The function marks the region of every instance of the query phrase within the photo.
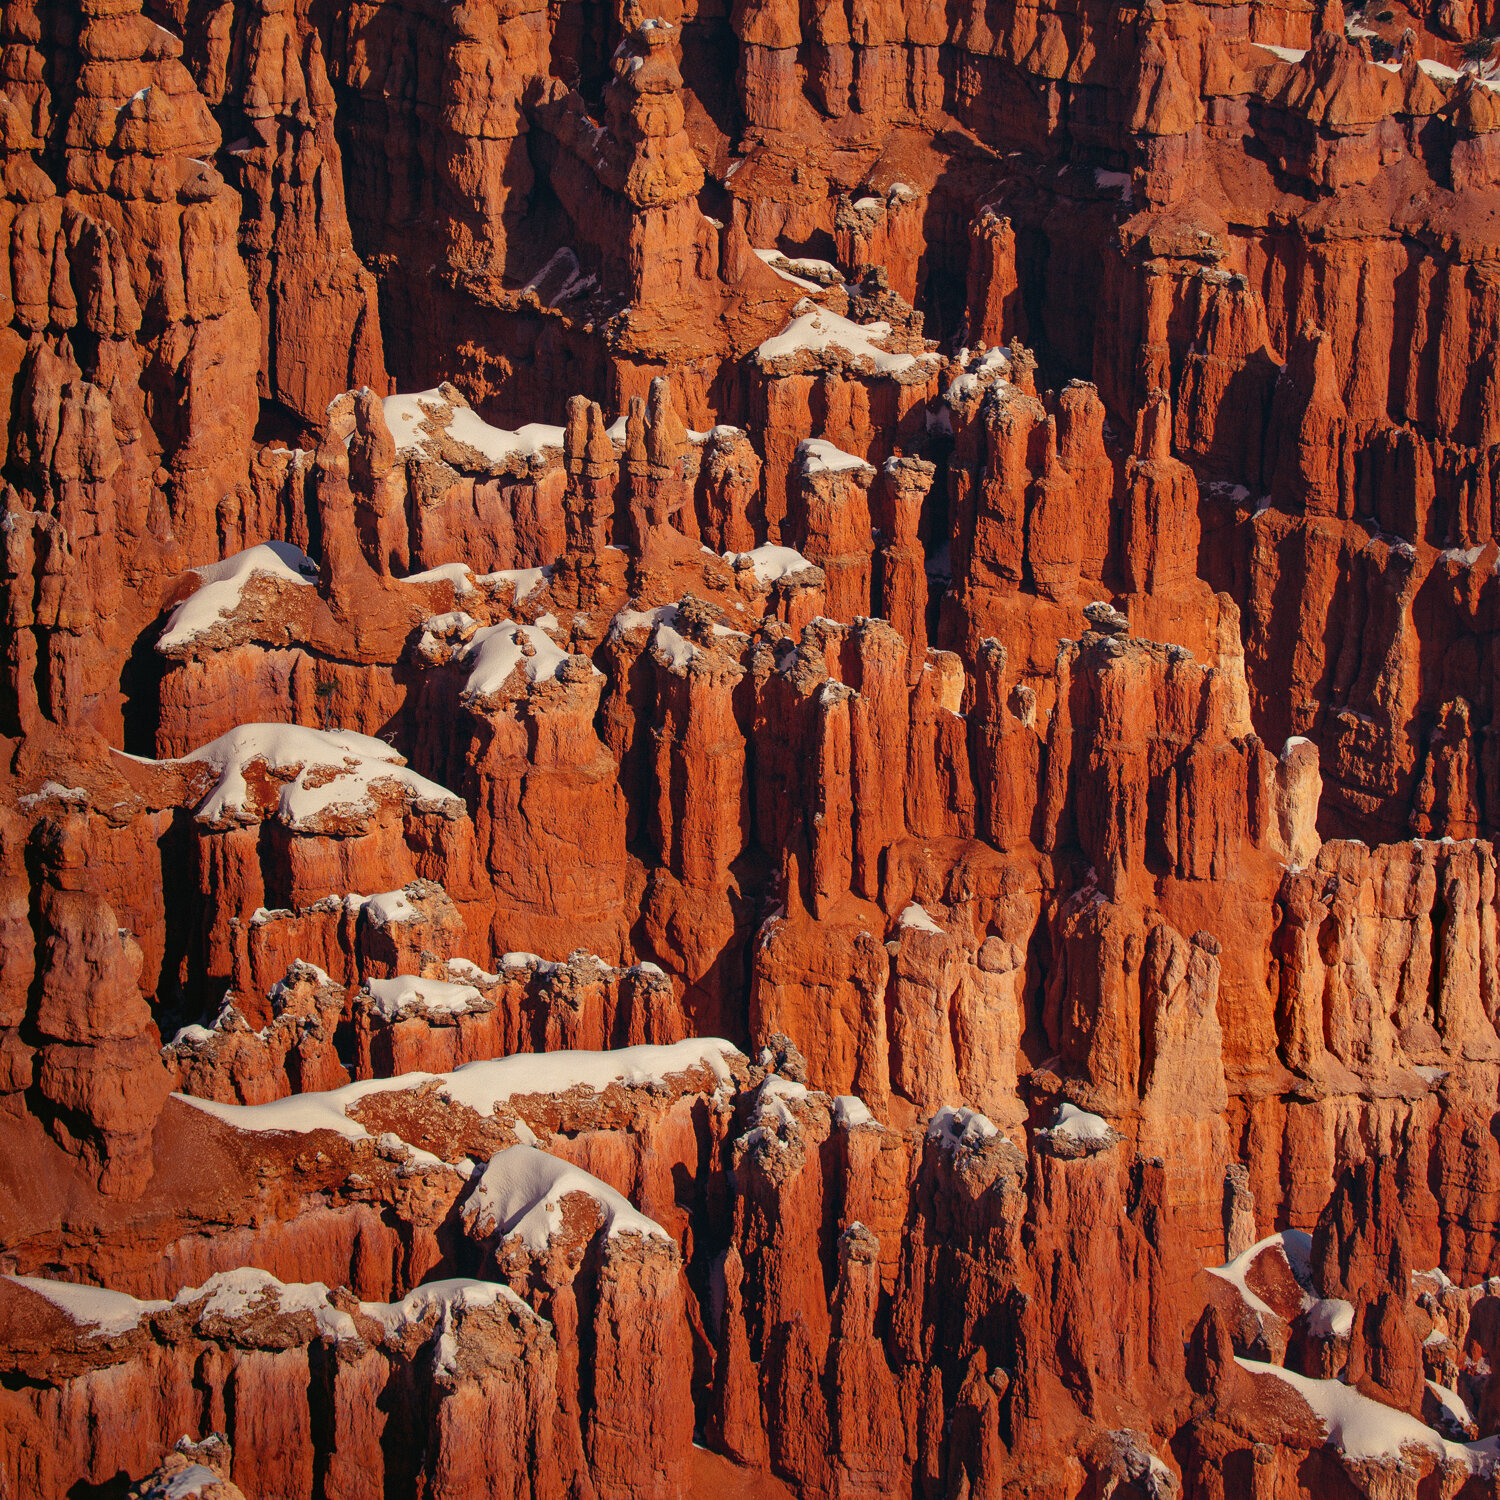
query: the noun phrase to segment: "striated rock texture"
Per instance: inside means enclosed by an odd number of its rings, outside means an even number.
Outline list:
[[[1500,294],[1500,14],[1485,0],[1410,6],[806,3],[197,0],[13,0],[0,19],[0,1498],[685,1500],[705,1493],[817,1500],[1500,1498]]]

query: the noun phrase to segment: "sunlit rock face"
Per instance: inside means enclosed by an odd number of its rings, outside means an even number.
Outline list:
[[[913,4],[302,4],[295,0],[18,0],[0,13],[0,390],[0,1497],[607,1500],[1074,1500],[1500,1496],[1500,962],[1497,958],[1500,73],[1488,0],[1409,8]]]

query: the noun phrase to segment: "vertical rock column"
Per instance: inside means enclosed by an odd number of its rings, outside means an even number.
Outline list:
[[[308,421],[317,421],[331,399],[344,390],[367,385],[383,396],[387,385],[374,279],[355,255],[345,207],[341,155],[334,133],[335,100],[325,70],[319,33],[312,27],[300,38],[290,0],[255,0],[242,51],[243,63],[229,89],[246,116],[250,137],[230,152],[239,167],[243,209],[241,239],[254,303],[261,322],[261,390]]]
[[[182,62],[180,41],[141,15],[139,0],[83,0],[78,91],[64,137],[66,185],[89,215],[117,227],[142,315],[140,388],[160,450],[157,484],[166,494],[172,528],[192,559],[209,560],[217,553],[215,518],[219,498],[243,477],[256,416],[257,322],[238,249],[240,208],[237,196],[209,163],[220,147],[220,131]]]

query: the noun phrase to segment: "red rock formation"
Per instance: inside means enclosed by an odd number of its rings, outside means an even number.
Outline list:
[[[0,1262],[0,1493],[399,1494],[680,1497],[704,1486],[702,1440],[729,1464],[717,1487],[820,1497],[1493,1494],[1500,1405],[1496,719],[1496,105],[1488,3],[1405,10],[1014,5],[450,6],[24,0],[0,14],[0,385],[5,397],[0,796]]]

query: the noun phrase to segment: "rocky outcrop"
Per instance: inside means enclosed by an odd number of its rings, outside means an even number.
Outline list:
[[[1489,1495],[1495,1488],[1500,976],[1496,953],[1495,573],[1495,16],[1463,0],[1433,10],[1054,6],[458,6],[23,0],[0,15],[0,385],[4,397],[0,803],[0,1493],[678,1497],[713,1488],[820,1497]]]

